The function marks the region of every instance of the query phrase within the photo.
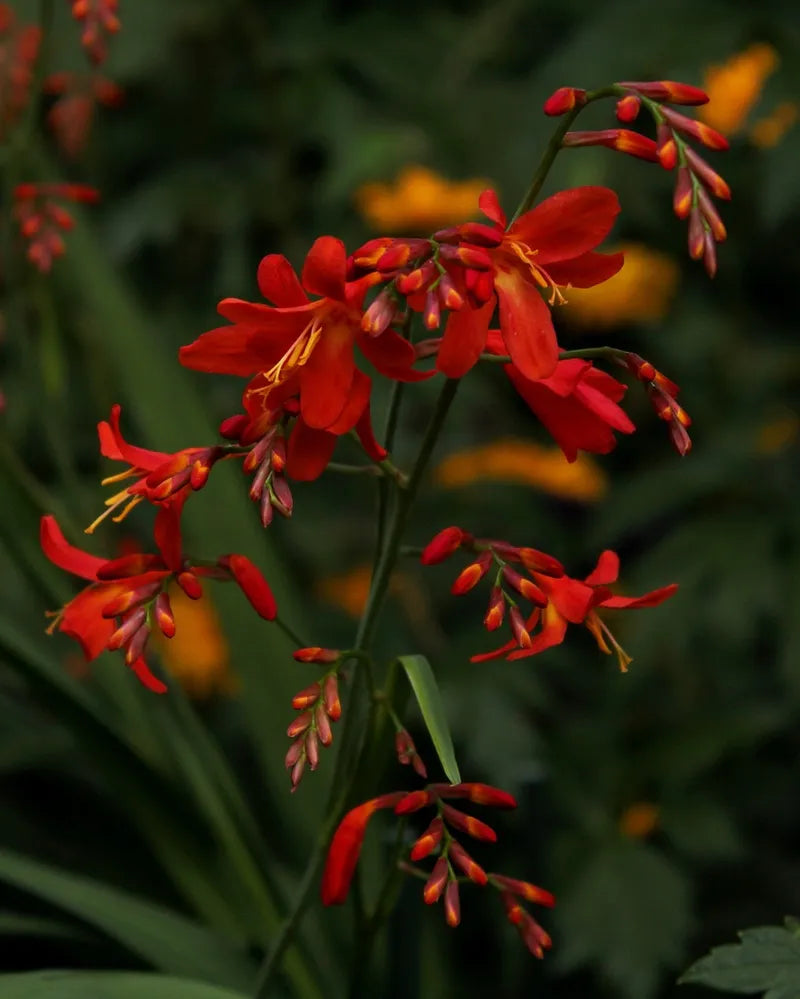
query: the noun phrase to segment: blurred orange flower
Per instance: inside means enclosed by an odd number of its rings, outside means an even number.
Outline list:
[[[232,693],[237,687],[230,669],[229,652],[216,609],[206,593],[198,600],[191,600],[178,586],[169,590],[171,607],[176,624],[176,634],[169,640],[154,631],[151,641],[161,660],[165,669],[193,699],[204,700],[218,694]]]
[[[621,270],[600,285],[588,289],[569,288],[566,292],[565,314],[577,324],[603,329],[620,323],[653,321],[663,318],[668,310],[677,288],[679,273],[678,265],[668,256],[636,242],[619,247],[624,251],[625,261]]]
[[[447,180],[428,168],[410,164],[400,172],[394,184],[370,183],[364,185],[354,194],[358,210],[369,224],[377,231],[393,231],[427,233],[438,228],[463,222],[477,214],[479,194],[491,184],[485,179],[473,179],[459,182]]]
[[[782,451],[794,443],[800,433],[800,419],[795,413],[788,413],[778,416],[762,426],[758,432],[756,439],[756,452],[763,454],[776,454]]]
[[[319,581],[316,587],[318,593],[322,599],[339,607],[356,619],[360,616],[366,604],[369,591],[372,571],[370,565],[364,564],[344,573],[326,577]]]
[[[618,825],[620,832],[625,836],[637,839],[643,839],[652,834],[659,825],[660,811],[657,805],[647,802],[637,802],[625,809],[620,817]]]
[[[434,479],[441,487],[454,488],[480,482],[496,481],[523,484],[563,499],[584,502],[598,501],[607,492],[607,477],[595,461],[585,454],[579,454],[574,462],[567,462],[560,448],[542,446],[531,442],[515,439],[503,439],[488,444],[459,451],[447,457],[435,470]]]
[[[778,144],[785,134],[798,119],[798,106],[795,102],[785,101],[778,104],[771,113],[760,119],[754,124],[750,132],[750,138],[754,145],[762,149],[772,148]]]

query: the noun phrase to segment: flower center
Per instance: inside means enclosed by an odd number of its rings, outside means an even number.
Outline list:
[[[523,263],[530,272],[535,283],[548,294],[548,302],[550,306],[566,304],[566,300],[557,284],[544,269],[536,264],[533,258],[538,254],[538,250],[531,249],[526,243],[516,240],[506,240],[505,244]]]
[[[323,332],[323,326],[319,317],[315,316],[286,351],[276,364],[264,373],[264,377],[269,386],[273,387],[286,381],[297,368],[301,367],[307,363]]]

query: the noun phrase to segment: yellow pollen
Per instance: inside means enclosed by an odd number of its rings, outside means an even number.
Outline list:
[[[538,250],[533,250],[523,242],[514,240],[509,242],[510,247],[523,263],[528,267],[535,282],[544,291],[549,290],[548,302],[550,306],[567,304],[560,289],[548,274],[534,262],[533,258],[538,254]]]
[[[121,506],[125,504],[121,512],[111,518],[116,524],[124,519],[127,515],[142,499],[141,495],[130,496],[128,489],[124,489],[104,501],[105,511],[101,514],[85,529],[84,533],[92,534],[98,525]],[[103,485],[120,477],[116,476],[103,481]]]
[[[323,332],[323,327],[317,316],[306,326],[298,337],[276,364],[263,375],[270,387],[283,382],[289,378],[296,368],[301,367],[307,363]]]
[[[132,466],[123,471],[107,477],[101,480],[101,485],[105,486],[106,485],[113,484],[134,476],[140,476],[143,474],[143,470]]]

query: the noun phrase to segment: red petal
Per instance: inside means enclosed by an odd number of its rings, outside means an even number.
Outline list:
[[[552,604],[560,615],[572,623],[581,623],[592,606],[595,595],[590,587],[584,583],[569,576],[565,576],[556,578],[541,576],[537,580],[546,592]]]
[[[424,380],[432,376],[433,371],[420,371],[413,369],[412,365],[416,359],[414,348],[408,341],[392,330],[388,330],[376,338],[363,334],[358,335],[357,340],[360,350],[370,363],[382,374],[391,379],[404,382],[414,382]]]
[[[144,659],[140,657],[132,663],[130,667],[135,674],[145,687],[154,692],[160,694],[166,693],[168,687],[152,673],[148,667]]]
[[[110,584],[106,586],[90,586],[77,595],[63,610],[58,626],[59,630],[79,642],[87,661],[91,661],[104,651],[111,636],[116,629],[115,621],[102,617],[102,610],[110,601],[121,594],[127,587],[123,584]]]
[[[579,257],[596,247],[608,234],[620,209],[617,195],[607,187],[587,186],[558,192],[520,217],[509,229],[509,235],[524,242],[537,252],[536,263],[541,266]]]
[[[93,581],[97,580],[97,573],[101,566],[106,565],[106,560],[92,555],[73,546],[67,542],[55,518],[51,514],[41,517],[40,528],[40,541],[43,552],[51,562],[63,569],[84,579]]]
[[[601,601],[599,606],[622,609],[656,606],[672,596],[678,590],[678,584],[670,584],[659,589],[650,592],[640,597],[611,596]]]
[[[338,436],[347,433],[354,427],[369,404],[371,389],[371,379],[356,367],[353,372],[353,378],[344,408],[338,417],[328,429],[329,432]]]
[[[233,577],[259,616],[267,620],[274,620],[277,615],[277,605],[269,585],[258,568],[245,556],[238,554],[233,554],[227,557],[226,561]]]
[[[610,550],[605,550],[600,555],[595,569],[586,577],[585,582],[589,586],[607,585],[613,583],[617,580],[619,572],[619,558],[617,554]]]
[[[472,309],[465,305],[462,309],[450,314],[437,358],[437,369],[450,378],[460,378],[468,372],[477,361],[486,344],[488,328],[494,309],[495,301],[494,297],[479,309]]]
[[[373,461],[380,462],[384,460],[388,457],[388,451],[379,443],[375,437],[371,421],[370,408],[368,404],[363,411],[356,425],[356,432],[360,442],[366,453]]]
[[[324,323],[322,334],[307,362],[300,372],[301,396],[301,410],[303,418],[308,425],[317,429],[328,429],[341,414],[346,404],[353,380],[355,368],[353,353],[354,330],[344,322]]]
[[[192,343],[179,349],[179,359],[183,365],[194,370],[247,377],[262,369],[268,368],[275,364],[307,325],[307,316],[294,314],[289,316],[270,310],[269,317],[265,317],[262,329],[255,330],[239,325],[219,327],[202,334]]]
[[[478,203],[481,211],[493,222],[502,229],[506,229],[506,216],[499,202],[496,192],[492,189],[486,189],[480,194]]]
[[[542,615],[543,627],[533,638],[529,647],[512,652],[507,658],[511,661],[537,654],[549,648],[559,644],[564,640],[567,628],[567,621],[558,611],[551,602],[544,610]]]
[[[580,288],[588,288],[604,282],[617,273],[624,266],[624,253],[603,254],[590,251],[571,260],[560,263],[552,263],[547,266],[547,274],[559,285]]]
[[[553,374],[558,362],[558,346],[549,309],[536,286],[527,280],[522,272],[515,268],[507,271],[498,271],[495,275],[495,286],[499,301],[500,324],[503,338],[514,365],[529,379],[545,378]]]
[[[180,512],[175,504],[170,503],[160,507],[155,519],[154,528],[154,537],[165,566],[173,572],[179,572],[182,568],[182,542],[180,526]]]
[[[308,299],[292,266],[286,257],[280,254],[269,254],[262,259],[257,270],[257,280],[260,291],[263,297],[278,307],[286,307],[301,306],[307,303]]]
[[[345,301],[346,251],[342,241],[332,236],[322,236],[316,240],[309,251],[304,264],[302,275],[302,286],[312,293],[340,301]]]
[[[138,447],[127,443],[121,432],[119,422],[121,411],[120,405],[114,404],[111,410],[109,422],[101,421],[98,425],[98,434],[100,442],[100,451],[102,455],[113,460],[122,460],[135,467],[150,471],[166,460],[168,454]]]
[[[324,905],[342,904],[346,899],[362,846],[368,822],[376,810],[393,806],[404,796],[404,792],[397,792],[372,799],[356,807],[346,814],[337,828],[330,845],[322,877],[321,890],[321,898]]]
[[[287,461],[286,472],[289,477],[297,481],[313,481],[321,475],[331,458],[336,445],[337,438],[334,434],[326,431],[310,428],[300,417],[295,423],[287,442]]]

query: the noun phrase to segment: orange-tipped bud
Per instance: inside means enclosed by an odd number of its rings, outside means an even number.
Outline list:
[[[341,657],[341,652],[337,650],[319,647],[308,647],[295,650],[293,657],[297,662],[324,664],[331,664],[337,662]]]
[[[525,621],[518,607],[511,607],[509,614],[509,623],[515,640],[520,648],[530,648],[532,643],[531,637],[526,627]]]
[[[487,573],[493,562],[493,556],[491,552],[483,552],[476,561],[467,566],[459,575],[453,583],[451,587],[451,592],[455,595],[463,595],[473,588]]]
[[[433,330],[438,329],[441,319],[441,307],[437,290],[431,289],[426,294],[423,312],[423,320],[425,327],[429,330]]]
[[[166,592],[161,592],[156,599],[154,605],[154,614],[159,627],[163,635],[168,639],[174,636],[176,629],[175,621],[169,598]]]
[[[308,729],[312,722],[312,711],[306,710],[291,722],[287,729],[287,737],[293,739]]]
[[[479,782],[470,782],[456,785],[436,784],[431,786],[431,790],[441,798],[457,798],[466,799],[474,803],[503,808],[517,808],[517,803],[513,796],[498,788]]]
[[[667,170],[672,170],[677,165],[678,159],[678,147],[671,128],[663,123],[659,123],[657,130],[657,154],[660,165]]]
[[[361,319],[361,328],[369,335],[375,337],[385,332],[397,316],[398,310],[398,304],[394,291],[390,286],[382,290],[368,308]]]
[[[147,614],[145,608],[139,607],[126,615],[122,620],[121,626],[113,632],[106,644],[106,648],[113,651],[119,649],[128,644],[136,633],[145,623]]]
[[[604,146],[632,156],[654,162],[658,162],[656,143],[652,140],[636,132],[625,129],[609,129],[611,130],[567,132],[562,141],[562,146],[567,147],[590,146]]]
[[[527,599],[538,606],[544,607],[547,603],[547,598],[544,592],[534,583],[507,565],[502,570],[503,576],[510,586],[514,588]]]
[[[505,611],[505,597],[501,588],[496,586],[492,588],[488,609],[483,622],[486,630],[493,631],[500,627],[504,619]]]
[[[544,101],[543,111],[547,116],[560,116],[586,103],[586,90],[572,87],[560,87]]]
[[[685,151],[686,162],[689,168],[709,189],[713,195],[723,200],[731,200],[731,191],[729,186],[722,177],[713,170],[710,165],[691,148],[686,146]]]
[[[441,308],[453,311],[457,311],[463,307],[464,299],[458,291],[449,275],[445,274],[441,276],[437,285],[436,290]]]
[[[449,846],[448,853],[449,859],[473,882],[482,886],[488,884],[488,876],[482,867],[480,867],[458,842],[452,841]]]
[[[399,815],[412,813],[421,809],[431,804],[434,799],[434,795],[428,790],[418,790],[404,795],[395,806],[395,813]]]
[[[280,474],[284,471],[286,464],[286,442],[284,436],[276,436],[273,443],[270,458],[271,467],[275,473]]]
[[[702,122],[694,120],[669,108],[662,108],[662,113],[668,124],[683,135],[696,139],[708,148],[714,150],[723,151],[729,149],[729,142],[721,133]]]
[[[693,187],[690,170],[686,167],[682,165],[678,170],[675,188],[673,198],[673,209],[677,217],[681,219],[687,218],[691,210],[693,197]]]
[[[431,905],[438,901],[444,891],[448,881],[448,875],[449,873],[447,860],[445,857],[441,857],[436,861],[431,874],[423,889],[423,898],[426,904]]]
[[[191,571],[184,571],[177,575],[176,580],[178,584],[189,599],[197,600],[201,598],[203,594],[202,586],[196,576]]]
[[[272,479],[270,484],[271,498],[272,505],[283,517],[290,517],[293,509],[293,497],[287,480],[281,475],[275,474]]]
[[[303,710],[316,703],[321,694],[321,688],[319,683],[315,682],[295,695],[292,700],[292,707],[296,710]]]
[[[645,96],[658,101],[690,106],[695,106],[708,103],[709,98],[705,91],[693,86],[675,81],[663,80],[664,81],[624,82],[617,85],[635,90]]]
[[[386,272],[396,270],[403,267],[411,261],[430,256],[433,249],[429,241],[421,238],[414,238],[402,240],[394,240],[390,246],[376,257],[375,265],[379,271]]]
[[[437,277],[438,270],[433,260],[428,260],[420,267],[404,275],[398,276],[395,280],[395,286],[398,292],[404,295],[412,294],[423,289]]]
[[[440,245],[439,253],[442,258],[456,262],[466,267],[482,271],[492,271],[492,260],[487,251],[482,247],[463,243],[457,246],[445,244]]]
[[[703,263],[709,278],[714,278],[717,270],[717,258],[716,243],[712,233],[709,229],[705,229],[704,236]]]
[[[499,887],[522,897],[527,901],[549,907],[555,906],[555,898],[553,894],[531,883],[492,873],[490,877],[493,883]]]
[[[488,842],[496,842],[497,836],[494,830],[485,823],[456,809],[449,805],[442,804],[442,815],[446,822],[456,828],[465,832],[475,839]]]
[[[465,543],[471,540],[470,536],[456,526],[446,528],[438,533],[426,546],[421,556],[422,565],[430,565],[437,564],[446,560]]]
[[[296,790],[303,775],[305,769],[307,758],[304,751],[297,760],[291,770],[290,778],[293,792]]]
[[[284,763],[287,769],[293,768],[300,758],[300,757],[304,755],[304,738],[302,736],[292,743],[286,755]]]
[[[705,188],[700,187],[697,192],[698,202],[700,210],[710,229],[716,242],[723,242],[727,236],[727,232],[724,224],[712,201]]]
[[[634,122],[638,115],[641,107],[641,101],[639,97],[634,94],[628,94],[620,99],[617,103],[616,108],[616,116],[619,121],[628,124]]]
[[[124,591],[103,607],[101,613],[104,618],[113,618],[121,615],[134,607],[147,602],[157,594],[161,587],[161,582],[157,581],[134,589]]]
[[[436,850],[442,839],[444,826],[441,818],[435,817],[426,830],[413,845],[410,854],[410,859],[414,861],[418,861],[428,856]]]
[[[528,572],[536,572],[548,576],[559,578],[565,576],[565,570],[562,564],[552,556],[548,554],[529,547],[519,549],[519,553],[522,563]]]
[[[191,467],[189,482],[190,486],[193,491],[199,491],[206,483],[210,475],[211,468],[211,464],[197,458]]]
[[[143,654],[150,635],[150,628],[145,624],[140,627],[133,635],[127,644],[124,659],[126,665],[133,666],[140,658]]]
[[[320,743],[326,747],[330,746],[333,740],[330,719],[324,708],[324,704],[321,701],[317,706],[314,712],[314,721],[316,730]]]
[[[323,705],[326,713],[331,720],[335,722],[341,718],[342,708],[338,691],[338,679],[336,673],[331,673],[325,677],[323,684]]]
[[[688,249],[690,257],[695,260],[701,259],[704,253],[705,239],[704,240],[705,230],[699,208],[696,206],[691,209],[689,218],[688,235]]]
[[[319,762],[319,740],[317,731],[313,729],[309,729],[305,735],[304,746],[306,756],[309,766],[312,771],[316,770]]]
[[[487,303],[491,299],[494,292],[493,276],[489,272],[473,270],[468,270],[465,274],[465,285],[471,297],[477,306]]]
[[[452,929],[460,924],[460,906],[459,887],[457,881],[450,881],[447,885],[444,895],[444,905],[446,922]]]

